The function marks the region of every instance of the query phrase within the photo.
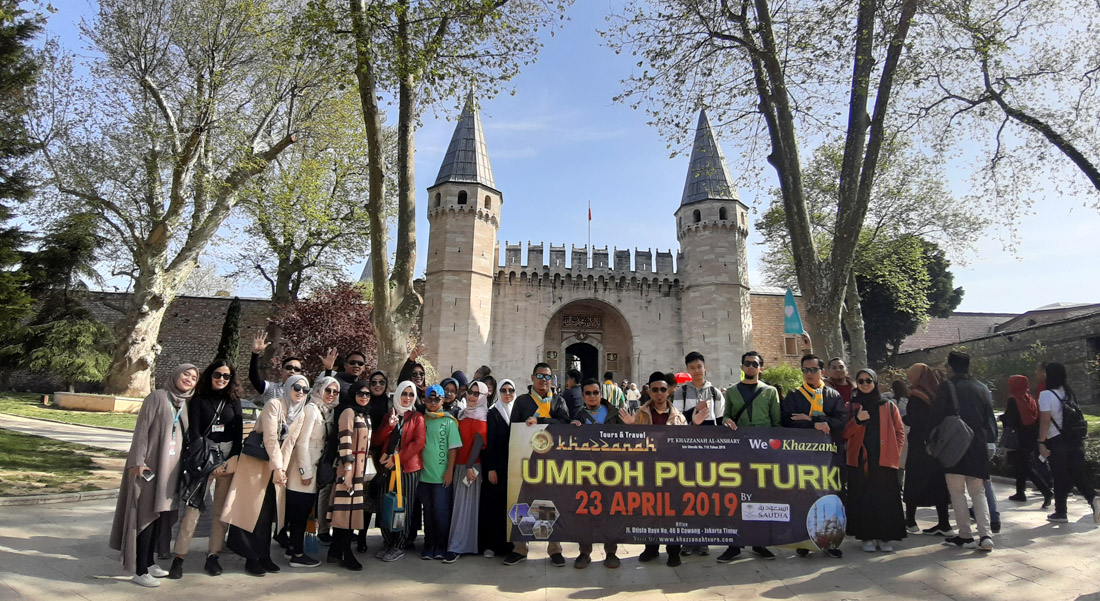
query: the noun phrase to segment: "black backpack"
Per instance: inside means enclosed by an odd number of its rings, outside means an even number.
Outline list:
[[[1060,425],[1056,422],[1052,422],[1061,435],[1065,436],[1068,441],[1075,442],[1079,442],[1087,438],[1088,424],[1083,414],[1075,397],[1069,396],[1063,398],[1052,391],[1050,392],[1062,403],[1062,424]]]

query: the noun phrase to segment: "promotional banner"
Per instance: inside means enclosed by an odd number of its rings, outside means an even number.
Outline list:
[[[508,487],[511,540],[546,540],[588,543],[711,544],[750,546],[802,545],[808,548],[836,548],[844,538],[847,518],[839,496],[841,460],[830,437],[815,430],[776,428],[747,428],[737,431],[724,428],[559,424],[531,426],[512,424]]]

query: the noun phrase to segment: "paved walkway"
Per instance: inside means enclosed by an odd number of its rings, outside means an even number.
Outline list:
[[[5,414],[0,414],[0,428],[11,430],[27,434],[42,436],[62,441],[127,452],[129,449],[132,437],[132,433],[93,427],[40,420]]]
[[[942,547],[938,538],[915,535],[899,544],[896,554],[864,553],[854,541],[844,543],[845,558],[836,561],[819,554],[804,559],[782,549],[776,562],[745,558],[727,566],[716,564],[717,547],[708,558],[687,557],[680,568],[671,569],[658,562],[639,564],[640,545],[621,546],[622,568],[610,571],[602,567],[602,552],[597,545],[593,564],[585,571],[550,566],[543,546],[533,545],[530,561],[511,568],[500,565],[499,560],[468,556],[451,565],[423,561],[413,555],[389,564],[366,558],[363,573],[349,573],[328,564],[314,570],[290,570],[256,579],[243,574],[243,561],[232,555],[222,556],[226,574],[215,580],[201,572],[206,540],[195,539],[181,581],[166,581],[154,592],[129,583],[114,552],[106,547],[114,501],[11,508],[0,513],[0,597],[3,601],[77,599],[92,601],[173,600],[309,599],[319,596],[341,601],[364,599],[560,599],[583,600],[610,598],[637,600],[704,599],[831,601],[852,600],[991,601],[1100,601],[1100,526],[1093,524],[1083,500],[1070,499],[1071,524],[1049,525],[1037,499],[1023,505],[1002,501],[1003,529],[991,554]],[[576,545],[566,543],[565,556],[576,557]],[[371,552],[381,543],[374,529],[370,541]],[[932,512],[923,510],[919,517],[929,526]],[[998,485],[999,500],[1013,492]],[[275,560],[285,567],[280,553]]]

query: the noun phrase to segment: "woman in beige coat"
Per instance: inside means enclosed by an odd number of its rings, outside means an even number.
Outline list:
[[[245,569],[250,575],[261,576],[268,572],[277,572],[281,569],[271,560],[270,553],[273,513],[281,529],[285,518],[285,487],[287,483],[287,470],[292,451],[306,420],[302,418],[310,390],[308,379],[300,375],[293,375],[286,380],[281,398],[272,399],[266,403],[253,430],[262,434],[263,446],[269,457],[267,462],[242,452],[226,501],[222,520],[230,526],[227,547],[246,559]]]
[[[318,488],[316,478],[317,467],[324,453],[328,433],[326,424],[332,421],[328,419],[339,399],[340,384],[334,377],[322,376],[315,382],[302,418],[304,422],[289,462],[286,498],[286,517],[289,540],[286,552],[291,568],[310,568],[320,566],[319,561],[305,554],[304,547],[304,536],[309,516],[316,504]]]

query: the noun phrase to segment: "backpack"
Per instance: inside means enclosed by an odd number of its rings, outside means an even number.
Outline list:
[[[938,460],[944,468],[951,468],[958,464],[969,448],[974,435],[973,430],[961,419],[954,382],[945,381],[949,388],[952,403],[955,413],[944,417],[942,421],[932,429],[927,440],[926,449],[927,453]]]
[[[1079,442],[1087,439],[1088,424],[1079,406],[1075,397],[1069,396],[1066,398],[1062,398],[1052,391],[1050,392],[1059,400],[1062,405],[1062,424],[1051,421],[1060,434],[1065,436],[1067,441],[1074,442]]]
[[[719,408],[723,406],[725,398],[721,398],[716,388],[712,386],[709,387],[710,393],[710,400],[715,411],[705,421],[713,420],[715,424],[721,425],[721,415],[719,415]],[[691,383],[689,382],[683,384],[680,389],[680,393],[685,405],[684,415],[690,422],[694,407],[687,407],[688,395],[687,397],[688,388]],[[695,400],[707,400],[701,395]]]

